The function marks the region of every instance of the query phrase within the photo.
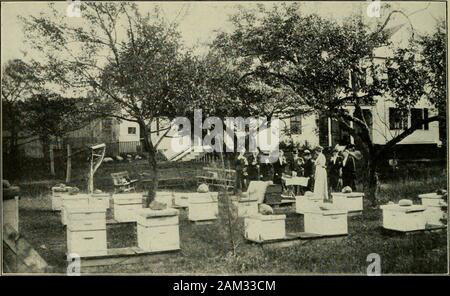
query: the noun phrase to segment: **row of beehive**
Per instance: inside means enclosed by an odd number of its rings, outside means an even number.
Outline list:
[[[82,257],[97,256],[107,255],[106,224],[106,211],[109,207],[111,197],[107,194],[95,195],[79,194],[71,195],[67,192],[52,192],[52,208],[61,210],[61,218],[63,225],[67,225],[67,244],[69,253],[76,253]],[[127,194],[115,195],[112,201],[112,205],[115,219],[119,222],[137,222],[138,247],[144,251],[153,252],[175,250],[180,248],[178,217],[178,211],[174,209],[157,210],[143,209],[142,194]],[[217,200],[217,193],[209,193],[205,194],[193,193],[189,199],[189,219],[193,221],[204,220],[212,220],[217,218],[218,209]]]
[[[435,193],[429,193],[425,194],[420,194],[419,197],[421,199],[422,205],[401,206],[397,204],[389,204],[381,206],[383,213],[383,227],[387,229],[401,231],[405,232],[410,231],[422,230],[426,229],[427,225],[442,226],[444,222],[440,221],[444,218],[444,211],[442,210],[442,206],[445,202],[442,195],[439,195]]]

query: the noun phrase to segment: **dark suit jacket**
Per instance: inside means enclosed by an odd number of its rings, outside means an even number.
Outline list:
[[[355,189],[356,169],[355,161],[353,157],[352,156],[348,156],[348,158],[345,164],[343,162],[342,170],[342,174],[343,186],[350,186],[353,190]]]
[[[285,159],[283,159],[283,163],[281,165],[280,160],[277,160],[273,165],[274,174],[273,179],[274,184],[281,184],[282,175],[286,168],[287,164]]]

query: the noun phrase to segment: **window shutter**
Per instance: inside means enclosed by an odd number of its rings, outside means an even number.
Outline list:
[[[424,116],[424,120],[428,120],[429,116],[427,107],[426,109],[425,107],[423,111]],[[429,123],[425,123],[424,126],[424,130],[429,130]]]
[[[389,121],[389,126],[390,130],[394,130],[396,129],[395,126],[395,109],[393,108],[389,108],[389,115],[388,113]]]

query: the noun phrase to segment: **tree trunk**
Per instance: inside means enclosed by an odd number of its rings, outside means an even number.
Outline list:
[[[158,172],[157,161],[156,156],[157,152],[152,142],[150,134],[144,121],[139,121],[140,129],[143,134],[144,148],[148,153],[148,161],[151,171],[152,176],[151,179],[151,185],[149,188],[145,201],[145,207],[148,208],[151,202],[154,200],[158,186]]]
[[[367,182],[368,188],[368,199],[373,207],[377,205],[377,197],[376,199],[378,184],[378,178],[377,171],[378,165],[377,154],[373,152],[369,159],[368,166],[368,178]]]
[[[51,176],[55,176],[55,168],[54,157],[54,153],[53,144],[49,144],[49,151],[50,167],[50,172]]]
[[[46,172],[51,171],[50,164],[50,142],[49,138],[45,136],[42,136],[41,139],[42,146],[43,158],[45,166]]]
[[[67,160],[66,177],[66,183],[70,183],[71,179],[71,167],[72,169],[71,162],[71,149],[70,144],[67,144]]]

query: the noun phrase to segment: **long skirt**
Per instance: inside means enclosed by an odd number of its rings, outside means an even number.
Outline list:
[[[327,172],[325,168],[318,166],[316,168],[314,182],[314,194],[316,197],[320,197],[324,200],[328,199],[328,193],[327,176]]]

